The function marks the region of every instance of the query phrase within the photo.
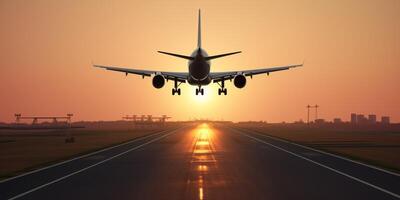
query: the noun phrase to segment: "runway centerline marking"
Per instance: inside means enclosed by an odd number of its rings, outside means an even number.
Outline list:
[[[346,173],[340,171],[328,166],[318,162],[310,159],[303,156],[287,150],[280,147],[272,144],[265,141],[249,135],[244,133],[238,132],[242,135],[248,137],[261,143],[268,145],[277,149],[285,152],[294,156],[312,163],[329,170],[346,177],[373,188],[390,195],[399,199],[400,199],[400,195],[380,187],[373,184],[360,179],[352,176]]]
[[[107,162],[113,159],[121,156],[130,152],[138,149],[142,147],[162,139],[166,137],[175,133],[180,129],[176,129],[171,132],[172,133],[165,134],[161,136],[144,143],[127,150],[96,163],[89,166],[76,171],[49,182],[45,184],[41,185],[22,193],[12,197],[8,199],[11,200],[17,199],[31,193],[46,187],[55,183],[59,182],[72,176],[78,174],[87,170],[94,167]]]
[[[195,130],[194,142],[192,151],[192,155],[190,163],[191,163],[191,167],[196,178],[194,179],[188,179],[188,183],[189,187],[195,187],[197,191],[197,199],[202,200],[207,199],[207,183],[206,178],[208,175],[209,171],[212,167],[216,167],[216,160],[214,156],[215,149],[212,144],[212,138],[213,132],[211,128],[207,124],[203,124],[198,126]]]

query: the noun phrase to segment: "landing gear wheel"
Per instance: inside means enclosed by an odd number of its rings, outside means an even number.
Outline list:
[[[202,88],[196,88],[196,95],[199,95],[199,93],[202,95],[204,95],[204,89]]]
[[[227,95],[227,89],[225,88],[219,88],[218,91],[218,95],[225,94],[223,95]]]
[[[174,80],[174,88],[172,90],[172,95],[175,95],[176,92],[178,95],[181,95],[181,90],[182,89],[178,88],[181,83],[178,84],[177,80]]]
[[[176,92],[178,95],[181,95],[181,89],[179,88],[173,88],[172,91],[172,95],[175,95]]]
[[[222,95],[220,94],[224,93],[222,94],[227,95],[227,89],[225,87],[224,80],[222,80],[221,83],[217,83],[219,84],[221,88],[218,89],[218,95]]]

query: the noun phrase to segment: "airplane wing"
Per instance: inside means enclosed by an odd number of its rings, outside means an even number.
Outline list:
[[[93,65],[95,67],[102,68],[113,71],[122,72],[126,74],[126,75],[131,74],[140,75],[144,78],[146,76],[150,77],[151,75],[155,74],[159,74],[163,75],[165,79],[172,80],[176,80],[180,82],[186,82],[188,75],[188,73],[186,72],[170,72],[158,71],[146,70],[134,69],[118,67],[111,66]]]
[[[250,76],[267,73],[267,74],[278,71],[287,70],[291,68],[300,67],[304,65],[302,64],[298,64],[296,65],[280,66],[267,68],[263,68],[250,70],[237,71],[217,72],[211,72],[210,75],[213,82],[218,82],[220,81],[233,79],[236,75],[241,74],[245,76]]]

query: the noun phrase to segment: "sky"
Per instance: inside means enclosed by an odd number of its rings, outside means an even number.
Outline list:
[[[15,113],[26,115],[63,115],[74,112],[74,120],[118,120],[126,114],[170,115],[173,120],[204,119],[241,121],[248,120],[261,120],[269,122],[307,120],[306,104],[319,105],[319,117],[331,121],[335,116],[349,121],[350,113],[373,114],[390,116],[392,121],[400,123],[400,1],[396,0],[328,0],[198,1],[178,0],[160,1],[104,0],[37,0],[33,1],[19,0],[1,0],[0,5],[0,121],[13,122]],[[196,87],[183,84],[181,96],[171,96],[173,82],[169,82],[161,89],[153,88],[151,79],[93,68],[91,63],[141,69],[172,71],[187,71],[187,60],[159,54],[155,51],[162,50],[189,55],[197,45],[197,11],[200,7],[202,11],[202,47],[211,55],[241,50],[241,54],[212,60],[211,71],[229,71],[295,64],[305,62],[305,67],[253,77],[243,89],[234,88],[233,83],[227,82],[228,96],[217,96],[217,85],[206,86],[204,97],[194,95]]]

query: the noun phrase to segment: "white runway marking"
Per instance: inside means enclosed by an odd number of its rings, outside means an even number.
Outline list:
[[[42,171],[43,170],[51,168],[64,164],[68,163],[75,160],[83,158],[99,153],[113,149],[124,145],[139,141],[150,137],[159,134],[161,134],[168,131],[168,130],[164,131],[163,131],[155,133],[142,137],[120,144],[106,148],[90,153],[83,155],[67,160],[51,165],[41,168],[21,174],[17,176],[12,177],[7,179],[1,180],[0,183],[2,183],[25,176],[31,174]]]
[[[341,175],[342,175],[356,181],[371,187],[385,193],[397,198],[400,199],[400,195],[387,190],[378,186],[374,185],[373,184],[360,179],[352,176],[346,173],[340,171],[328,166],[310,159],[300,155],[287,150],[277,146],[269,143],[260,139],[250,136],[250,135],[239,132],[242,135],[248,137],[264,144],[268,145],[277,149],[285,152],[294,156],[302,159],[312,163],[329,170]]]
[[[74,172],[59,178],[47,183],[34,188],[23,193],[17,195],[11,198],[8,199],[11,200],[17,199],[35,191],[39,190],[55,183],[59,182],[72,176],[78,174],[87,170],[94,167],[104,163],[118,157],[135,150],[166,137],[176,132],[178,130],[173,130],[171,133],[167,134],[161,136],[151,140],[147,142],[125,151],[113,156],[106,159]]]
[[[254,134],[269,138],[275,140],[276,140],[294,145],[302,148],[317,152],[323,154],[331,156],[344,160],[355,163],[361,165],[377,170],[390,174],[396,176],[400,176],[400,174],[390,171],[374,166],[367,164],[354,160],[341,156],[337,155],[327,152],[316,149],[299,144],[286,140],[280,138],[274,137],[267,135],[253,132]]]

